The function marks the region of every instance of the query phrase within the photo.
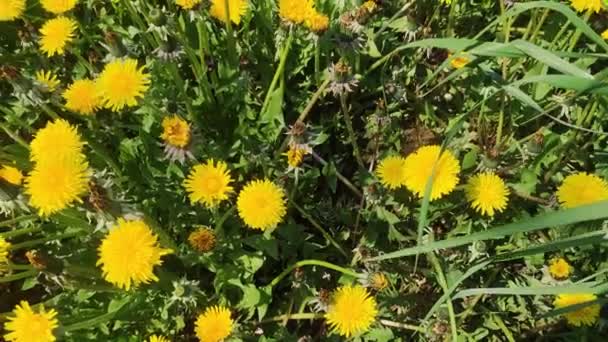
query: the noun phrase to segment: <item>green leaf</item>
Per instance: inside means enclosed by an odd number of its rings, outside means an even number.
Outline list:
[[[368,259],[368,261],[373,261],[384,260],[403,257],[471,244],[476,241],[498,239],[518,233],[526,233],[550,227],[566,225],[574,223],[602,219],[608,217],[608,200],[596,203],[569,209],[550,212],[531,218],[523,220],[495,228],[465,236],[452,238],[433,242],[423,245],[407,248]]]
[[[514,46],[531,57],[532,57],[545,64],[563,73],[591,80],[593,80],[593,76],[585,71],[574,65],[560,58],[549,51],[523,40],[517,40],[510,43]]]

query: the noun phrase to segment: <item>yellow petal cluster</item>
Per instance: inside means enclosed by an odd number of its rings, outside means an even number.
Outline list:
[[[25,0],[2,0],[0,3],[0,21],[11,21],[21,16],[25,8],[26,2]]]
[[[378,165],[376,169],[376,174],[380,180],[381,184],[390,189],[396,189],[404,185],[405,185],[405,158],[398,156],[388,156],[381,161]]]
[[[234,24],[239,25],[242,17],[246,14],[248,7],[248,0],[228,0],[228,8],[226,8],[226,0],[211,0],[210,14],[217,19],[226,22],[227,20],[227,10],[229,10],[229,18]]]
[[[433,179],[432,188],[430,196],[430,200],[436,200],[453,191],[459,181],[460,166],[458,161],[452,153],[448,150],[441,152],[441,147],[437,145],[430,145],[421,147],[406,158],[404,163],[405,173],[405,186],[420,198],[424,197],[427,184],[433,175],[433,170],[435,171]]]
[[[60,55],[64,53],[65,46],[74,39],[77,22],[70,18],[64,17],[59,17],[48,20],[41,28],[40,31],[41,37],[39,42],[41,50],[49,56],[49,57],[58,54]]]
[[[559,202],[563,208],[571,208],[583,205],[594,203],[599,201],[608,200],[608,183],[603,179],[596,175],[580,172],[568,176],[564,180],[561,186],[559,187],[556,195]]]
[[[326,315],[326,319],[332,330],[342,336],[348,338],[362,334],[368,330],[375,319],[378,313],[376,301],[365,288],[359,285],[347,285],[339,288],[335,293]]]
[[[237,201],[237,207],[239,215],[248,227],[255,229],[264,230],[275,228],[282,220],[286,213],[286,203],[284,191],[279,186],[268,180],[255,180],[248,183],[240,192]]]
[[[592,304],[577,310],[571,311],[564,314],[567,321],[570,325],[577,326],[593,326],[598,320],[600,312],[600,304]],[[573,305],[591,302],[597,299],[597,296],[593,294],[581,293],[576,294],[562,294],[556,297],[554,301],[554,305],[556,309],[564,308]]]
[[[40,0],[41,5],[45,10],[54,14],[61,14],[70,10],[74,8],[78,1],[79,0]]]
[[[471,178],[465,188],[465,191],[467,199],[470,203],[472,208],[484,215],[494,216],[496,212],[501,212],[506,208],[508,200],[509,190],[502,179],[498,176],[491,172],[485,172],[476,175]]]
[[[571,1],[571,5],[579,12],[583,12],[587,11],[597,13],[602,9],[602,0],[569,0]]]
[[[75,81],[63,92],[63,97],[66,102],[65,107],[74,112],[84,115],[90,115],[95,113],[101,104],[101,99],[99,95],[95,81],[85,79]]]
[[[165,117],[162,122],[163,131],[161,135],[161,139],[167,144],[176,147],[180,148],[184,148],[190,143],[191,135],[191,131],[190,126],[188,122],[176,115]]]
[[[197,5],[201,3],[201,0],[176,0],[175,3],[179,6],[184,9],[190,10],[192,9]]]
[[[103,70],[97,80],[98,90],[102,98],[102,102],[105,107],[117,112],[126,107],[136,106],[139,98],[142,98],[149,87],[150,81],[149,75],[144,71],[144,67],[138,67],[137,60],[128,58],[123,60],[115,60],[105,65]]]
[[[28,302],[22,301],[16,306],[8,320],[4,325],[4,329],[7,333],[3,336],[7,341],[18,342],[52,342],[57,340],[54,331],[58,326],[57,313],[54,309],[46,311],[43,307],[36,312],[32,309]]]
[[[1,179],[11,184],[16,185],[21,185],[23,179],[23,175],[20,170],[14,167],[6,165],[2,165],[0,168],[0,179]]]
[[[161,256],[172,253],[173,250],[161,248],[158,243],[158,238],[143,220],[126,220],[121,218],[105,237],[99,248],[99,257],[97,265],[101,267],[104,278],[109,282],[121,288],[128,290],[141,284],[145,284],[159,280],[153,272],[155,266],[162,264]]]
[[[35,76],[38,83],[43,86],[45,91],[52,92],[59,86],[60,82],[57,78],[57,76],[52,72],[50,71],[40,70],[38,71],[37,71]]]
[[[233,323],[230,311],[226,308],[222,306],[213,306],[208,308],[201,314],[198,317],[195,324],[195,332],[200,342],[221,342],[229,336],[233,328]]]
[[[0,275],[3,273],[7,266],[8,260],[9,250],[11,246],[12,245],[3,238],[4,237],[0,237]]]
[[[558,279],[565,279],[569,277],[571,273],[572,269],[571,265],[563,258],[554,258],[550,263],[548,268],[550,273],[553,278]]]
[[[226,163],[222,161],[215,162],[212,158],[205,164],[199,164],[194,166],[187,178],[183,184],[186,190],[189,194],[190,199],[192,203],[202,203],[208,208],[212,208],[217,206],[223,201],[228,199],[228,195],[233,192],[233,188],[230,184],[233,180],[230,175]]]

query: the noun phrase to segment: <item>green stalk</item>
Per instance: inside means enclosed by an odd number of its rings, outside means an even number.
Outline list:
[[[4,123],[0,123],[0,129],[1,129],[12,139],[17,143],[22,146],[29,150],[29,144],[22,139],[17,135],[10,130]]]
[[[279,81],[282,74],[283,74],[286,62],[292,43],[293,39],[293,35],[290,30],[287,40],[284,45],[281,53],[279,63],[267,92],[266,96],[263,103],[261,113],[264,113],[268,105],[271,96]]]
[[[286,314],[273,317],[259,322],[260,324],[290,320],[311,320],[324,318],[325,314],[321,313],[297,313],[293,314]]]
[[[437,277],[437,280],[445,294],[450,290],[442,268],[437,258],[433,252],[428,254],[429,260],[435,270],[435,273]],[[450,298],[447,298],[446,302],[448,311],[450,324],[452,333],[451,334],[453,342],[458,342],[458,332],[456,322],[456,317],[454,309],[453,304]]]
[[[310,215],[301,207],[295,202],[290,203],[299,211],[301,215],[309,221],[316,229],[320,231],[323,236],[343,255],[348,258],[348,255],[340,245],[322,226],[313,219],[311,215]]]
[[[358,163],[361,168],[365,167],[358,148],[356,137],[353,126],[351,117],[348,108],[346,101],[346,95],[341,93],[340,98],[341,107],[344,117],[345,122],[351,143],[353,148],[353,152]]]
[[[456,6],[457,0],[452,0],[448,19],[447,33],[447,37],[453,37],[454,35],[454,24],[456,13]]]
[[[51,241],[65,239],[73,237],[80,235],[83,232],[81,231],[77,232],[73,232],[60,234],[39,239],[26,241],[18,244],[10,245],[10,251],[28,248],[45,243]]]
[[[2,277],[0,277],[0,283],[6,283],[31,277],[37,275],[39,271],[35,270],[31,270],[23,272],[14,274]]]
[[[201,85],[203,91],[209,99],[213,105],[216,103],[215,99],[211,90],[212,86],[210,85],[209,80],[207,76],[209,74],[207,71],[205,56],[210,53],[208,33],[204,23],[202,21],[198,21],[196,25],[197,29],[199,44],[199,55],[202,74],[201,77],[203,81]],[[217,86],[218,82],[215,79],[215,85]],[[213,75],[211,75],[212,82],[214,80]],[[222,100],[220,97],[220,103]]]
[[[31,233],[37,232],[43,230],[38,226],[34,226],[36,227],[31,227],[19,229],[2,233],[0,233],[0,237],[5,238],[5,239],[12,238]]]
[[[378,320],[382,325],[401,329],[408,330],[416,331],[420,333],[426,333],[426,330],[422,327],[399,322],[395,322],[390,320],[382,319]]]
[[[319,260],[312,259],[308,259],[297,262],[286,269],[276,277],[269,283],[268,287],[272,288],[277,285],[280,281],[290,274],[295,269],[305,266],[317,266],[329,269],[343,273],[343,274],[357,278],[362,278],[366,275],[359,273],[355,272],[349,269],[344,268],[328,262]]]
[[[225,7],[226,11],[225,13],[226,17],[225,23],[227,32],[228,54],[232,64],[236,69],[238,62],[238,54],[236,46],[236,41],[234,37],[233,29],[231,20],[230,15],[229,0],[224,0]]]
[[[3,227],[10,226],[17,223],[24,221],[28,221],[37,219],[39,217],[36,215],[23,215],[18,217],[0,222],[0,227]]]
[[[320,59],[321,55],[320,43],[319,41],[320,37],[318,37],[315,42],[314,66],[315,80],[317,85],[321,83]]]
[[[188,113],[189,118],[194,122],[196,122],[200,127],[201,123],[195,115],[193,111],[190,97],[187,95],[186,90],[185,83],[178,70],[176,64],[172,63],[168,63],[168,70],[171,75],[175,81],[184,102]]]
[[[363,197],[363,196],[362,192],[358,189],[344,176],[339,172],[336,169],[336,177],[348,188],[356,195],[359,197]],[[323,166],[325,166],[329,164],[329,163],[313,151],[312,154],[313,158],[320,162]]]

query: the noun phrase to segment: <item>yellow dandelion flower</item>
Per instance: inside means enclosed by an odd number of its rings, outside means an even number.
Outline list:
[[[171,145],[175,147],[184,148],[190,143],[191,133],[190,125],[184,120],[176,115],[171,116],[173,117],[165,117],[162,122],[163,131],[161,137],[166,144]]]
[[[382,160],[379,164],[376,169],[376,173],[379,178],[381,183],[386,187],[390,189],[396,189],[405,184],[405,158],[398,156],[388,156]]]
[[[211,251],[215,247],[216,239],[215,234],[213,230],[206,226],[199,226],[196,230],[191,233],[188,238],[188,241],[191,247],[200,252],[205,253]]]
[[[431,177],[435,166],[435,176],[433,180],[431,195],[430,200],[438,199],[445,195],[449,194],[455,188],[459,181],[458,174],[460,171],[460,166],[458,161],[450,151],[446,150],[440,155],[441,151],[441,147],[437,145],[422,146],[415,152],[409,155],[405,160],[405,186],[420,198],[424,197],[427,183]]]
[[[133,106],[137,105],[137,99],[143,96],[146,91],[149,87],[150,80],[148,74],[144,72],[144,67],[138,68],[137,61],[129,58],[122,60],[116,60],[107,64],[97,80],[98,89],[101,94],[103,102],[106,108],[110,108],[112,111],[116,112],[128,106]]]
[[[192,9],[197,5],[201,3],[201,0],[176,0],[175,3],[184,9],[188,10]]]
[[[569,277],[571,273],[572,269],[570,264],[563,258],[555,258],[550,262],[549,267],[549,271],[552,277],[556,279],[565,279]]]
[[[307,28],[316,33],[323,33],[328,29],[329,25],[329,17],[323,14],[316,11],[314,11],[305,19],[305,24]]]
[[[40,0],[41,5],[45,10],[54,14],[61,14],[70,10],[74,8],[79,0]]]
[[[290,169],[294,169],[299,167],[303,161],[304,156],[310,152],[303,148],[302,148],[296,145],[291,145],[288,151],[284,154],[287,158],[287,162]]]
[[[599,201],[608,200],[608,183],[603,179],[596,175],[580,172],[571,175],[565,178],[561,186],[558,188],[557,195],[558,200],[563,208],[571,208],[583,205],[594,203]]]
[[[40,162],[46,160],[53,160],[60,159],[64,157],[82,153],[84,143],[81,138],[75,127],[70,125],[66,120],[58,119],[53,122],[48,123],[43,129],[38,130],[33,140],[30,144],[30,159],[35,162]]]
[[[101,103],[101,99],[97,90],[96,82],[86,79],[81,80],[77,80],[64,91],[63,96],[66,102],[65,107],[71,111],[85,115],[91,115],[97,110]]]
[[[239,25],[242,17],[246,14],[248,6],[247,0],[228,0],[228,4],[229,14],[230,20],[237,25]],[[211,0],[210,14],[217,19],[226,22],[226,4],[225,0]]]
[[[162,336],[153,335],[149,338],[148,342],[169,342],[169,341],[166,337]]]
[[[454,68],[456,69],[460,69],[466,66],[471,61],[468,57],[464,55],[461,55],[454,58],[450,61],[450,65]]]
[[[27,177],[25,181],[25,191],[30,197],[30,205],[37,209],[41,216],[47,216],[62,210],[66,208],[75,202],[82,202],[80,198],[88,189],[88,182],[90,175],[88,168],[88,164],[83,155],[76,154],[74,155],[68,155],[55,160],[46,160],[36,163],[34,169]]]
[[[570,0],[573,7],[579,12],[589,11],[597,13],[602,9],[602,0]]]
[[[0,166],[0,179],[2,179],[7,182],[14,185],[21,185],[23,179],[23,175],[20,170],[14,167],[5,165]]]
[[[57,312],[52,309],[47,311],[42,307],[37,313],[30,307],[29,303],[25,301],[21,301],[12,312],[13,316],[8,318],[8,322],[4,323],[4,328],[8,333],[3,336],[7,341],[20,342],[51,342],[57,340],[53,332],[58,327]]]
[[[0,3],[0,21],[11,21],[21,16],[25,8],[26,0],[2,0]]]
[[[485,172],[476,175],[471,178],[465,188],[467,199],[471,204],[472,208],[484,215],[494,216],[495,212],[501,212],[506,208],[508,200],[508,196],[510,192],[508,188],[500,177],[491,172]]]
[[[66,45],[74,39],[77,22],[72,19],[64,17],[56,17],[58,18],[51,19],[44,23],[44,24],[40,30],[41,35],[40,42],[40,49],[50,57],[56,54],[63,54]]]
[[[187,178],[183,184],[186,190],[189,194],[190,199],[193,204],[198,202],[203,204],[208,208],[212,208],[216,206],[222,201],[228,199],[228,195],[233,191],[233,187],[229,185],[233,180],[230,175],[226,163],[222,161],[215,163],[212,158],[205,164],[199,164],[194,166]]]
[[[57,78],[57,76],[52,72],[50,71],[40,70],[35,73],[36,81],[43,87],[45,91],[52,92],[59,86],[60,82]]]
[[[195,332],[200,342],[220,342],[227,338],[231,332],[234,324],[231,318],[231,314],[229,310],[222,306],[213,306],[206,309],[204,313],[200,314],[197,319],[195,325]]]
[[[8,259],[9,251],[11,244],[4,239],[5,238],[0,237],[0,273],[1,275],[5,269],[6,271],[6,267],[8,263]]]
[[[592,304],[577,310],[566,313],[564,315],[568,323],[574,326],[592,326],[597,322],[600,312],[600,304]],[[596,300],[597,296],[593,294],[586,294],[583,293],[579,294],[562,294],[557,296],[554,302],[555,309],[558,309],[578,304],[590,302]]]
[[[339,288],[335,293],[326,315],[326,319],[332,330],[342,336],[349,338],[366,332],[374,321],[378,312],[377,309],[376,301],[364,287],[357,285],[347,285]]]
[[[378,8],[378,4],[374,1],[373,0],[369,0],[365,2],[360,6],[365,9],[370,13],[372,13]]]
[[[295,24],[301,24],[305,22],[309,18],[310,14],[314,12],[314,2],[311,0],[279,0],[278,4],[279,10],[279,15],[283,20],[291,22]]]
[[[374,273],[371,277],[369,281],[369,285],[374,289],[377,291],[381,291],[385,289],[389,286],[389,282],[386,276],[382,273]]]
[[[286,213],[286,203],[283,190],[272,182],[268,180],[255,180],[248,183],[240,192],[237,201],[238,214],[242,218],[246,225],[254,229],[264,230],[276,227],[282,220]]]
[[[606,29],[601,35],[602,38],[608,40],[608,29]]]
[[[142,283],[146,284],[159,279],[153,274],[154,266],[162,264],[161,257],[174,251],[168,249],[164,249],[159,246],[157,237],[143,220],[125,220],[121,218],[105,237],[99,248],[99,257],[97,265],[101,267],[105,280],[125,290],[135,287]]]

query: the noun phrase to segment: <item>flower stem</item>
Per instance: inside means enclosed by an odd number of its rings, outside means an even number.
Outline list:
[[[389,320],[381,319],[378,321],[383,325],[390,327],[398,328],[400,329],[411,330],[416,331],[422,333],[426,333],[425,329],[419,326],[398,322],[393,321]]]
[[[22,146],[29,150],[29,144],[22,139],[17,135],[10,130],[4,123],[0,123],[0,129],[1,129],[12,139],[17,143]]]
[[[0,227],[3,227],[10,226],[17,223],[24,221],[29,221],[34,220],[39,216],[35,215],[23,215],[18,217],[0,222]]]
[[[31,277],[32,276],[34,276],[38,274],[38,270],[28,270],[30,271],[26,271],[2,277],[0,277],[0,283],[6,283]]]
[[[234,33],[230,16],[229,0],[224,0],[225,7],[226,11],[225,13],[226,17],[225,23],[227,32],[228,54],[230,61],[235,68],[238,63],[238,52],[236,46],[236,42],[234,37]]]
[[[293,202],[291,204],[299,211],[301,215],[309,221],[316,229],[320,231],[323,236],[343,255],[348,258],[348,255],[340,245],[337,241],[335,241],[329,233],[318,223],[301,207],[297,203]]]
[[[27,234],[37,232],[42,230],[39,226],[33,226],[35,227],[31,227],[14,230],[2,233],[0,233],[0,237],[5,238],[12,238]]]
[[[346,95],[341,93],[340,98],[341,107],[344,117],[345,122],[351,143],[353,148],[353,152],[358,163],[360,167],[364,168],[364,164],[360,154],[353,126],[352,121],[347,105],[346,100]]]
[[[77,236],[84,232],[78,230],[77,232],[73,232],[60,234],[39,239],[26,241],[18,244],[11,245],[10,250],[17,250],[31,247],[51,241],[65,239]]]
[[[363,197],[363,196],[362,192],[353,185],[346,177],[336,170],[335,172],[337,178],[355,194],[359,197]],[[323,166],[328,165],[328,162],[321,157],[313,151],[312,154],[313,158],[320,162]]]
[[[346,275],[352,276],[358,278],[363,278],[364,275],[328,262],[312,259],[308,259],[297,262],[286,269],[280,274],[275,278],[274,278],[268,286],[271,288],[275,286],[295,269],[305,266],[317,266],[325,268],[334,270],[342,273]]]
[[[293,314],[285,314],[269,318],[259,322],[261,324],[274,322],[278,322],[288,320],[311,320],[324,318],[325,315],[322,313],[297,313]]]
[[[280,57],[279,63],[267,92],[266,96],[263,103],[261,113],[264,113],[268,105],[271,96],[282,74],[283,74],[287,58],[292,44],[293,38],[291,31],[290,31],[286,42],[283,47]]]

